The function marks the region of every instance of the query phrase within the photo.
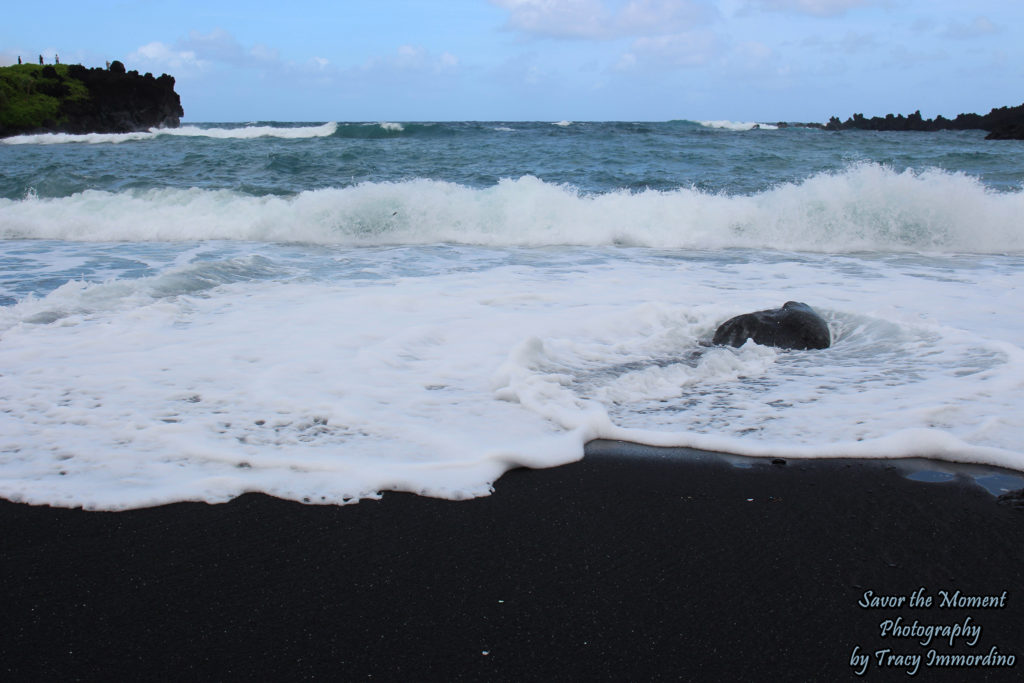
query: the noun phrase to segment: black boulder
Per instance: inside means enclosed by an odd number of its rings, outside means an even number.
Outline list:
[[[831,339],[827,323],[807,304],[789,301],[778,309],[766,310],[745,314],[732,318],[719,326],[713,338],[713,344],[741,347],[749,338],[758,344],[786,349],[822,349],[830,347]]]

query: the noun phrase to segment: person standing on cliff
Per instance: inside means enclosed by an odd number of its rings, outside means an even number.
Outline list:
[[[22,65],[22,60],[20,56],[18,56],[18,64],[21,65]]]
[[[39,64],[42,65],[43,65],[43,56],[41,55],[39,55]]]
[[[56,55],[55,53],[55,64],[59,64],[59,55]]]

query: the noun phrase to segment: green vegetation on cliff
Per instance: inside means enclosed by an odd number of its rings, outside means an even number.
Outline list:
[[[24,64],[0,68],[0,130],[36,129],[59,126],[67,121],[67,116],[61,110],[63,100],[84,100],[89,98],[89,92],[84,83],[68,76],[68,65],[49,65]]]

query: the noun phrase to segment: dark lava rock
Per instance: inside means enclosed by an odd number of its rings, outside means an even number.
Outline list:
[[[47,65],[34,71],[21,67],[4,67],[14,72],[7,74],[19,84],[0,91],[0,137],[38,133],[122,133],[146,130],[157,127],[173,128],[180,125],[180,118],[184,115],[179,96],[174,90],[175,79],[166,73],[155,79],[151,73],[141,75],[136,71],[125,71],[123,63],[115,61],[108,68],[87,68],[78,64],[56,67]],[[32,106],[32,97],[50,103],[44,107]],[[30,114],[10,114],[19,110]]]
[[[827,349],[831,343],[830,333],[826,322],[807,304],[789,301],[779,309],[765,310],[736,316],[719,326],[713,338],[713,344],[741,347],[749,338],[761,345],[787,349]]]
[[[855,114],[844,122],[834,115],[825,126],[826,130],[836,131],[841,130],[906,131],[972,130],[985,130],[991,132],[985,139],[1024,139],[1024,104],[1013,107],[993,108],[988,114],[962,113],[952,120],[939,115],[932,119],[924,119],[919,110],[907,116],[888,114],[884,117],[866,117],[861,114]]]
[[[179,96],[174,90],[175,79],[166,73],[155,79],[151,74],[139,75],[137,71],[124,72],[122,64],[119,70],[115,68],[120,62],[112,62],[110,70],[97,68],[89,69],[76,64],[68,68],[69,76],[82,81],[88,87],[91,97],[85,101],[66,101],[64,108],[69,120],[62,132],[77,133],[95,132],[116,133],[132,132],[157,127],[177,127],[180,123],[180,117],[184,115]]]
[[[1002,494],[997,499],[999,503],[1008,505],[1014,508],[1024,511],[1024,489],[1020,489]]]
[[[994,128],[991,131],[985,138],[987,140],[1024,140],[1024,118],[1020,121],[1007,123]]]

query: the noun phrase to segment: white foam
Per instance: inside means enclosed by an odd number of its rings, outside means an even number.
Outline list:
[[[267,137],[294,139],[330,136],[336,132],[338,123],[330,122],[317,126],[293,127],[248,125],[243,127],[228,128],[187,125],[176,128],[152,128],[147,131],[113,134],[70,134],[56,133],[16,136],[0,140],[6,144],[62,144],[66,143],[111,144],[153,139],[160,135],[188,137],[204,137],[222,139],[251,139]]]
[[[554,125],[562,127],[566,127],[570,126],[574,122],[566,120],[562,120],[557,122],[553,122],[552,125]]]
[[[194,137],[207,137],[221,139],[251,139],[265,137],[289,139],[299,139],[325,137],[335,134],[338,126],[337,122],[330,122],[314,126],[276,126],[266,125],[262,126],[252,125],[236,128],[182,126],[178,128],[153,130],[164,135]]]
[[[384,131],[395,132],[404,132],[404,127],[402,124],[393,122],[381,122],[378,124]]]
[[[697,121],[702,126],[708,128],[720,128],[726,130],[778,130],[778,126],[768,123],[759,123],[755,121]]]
[[[749,196],[728,196],[684,188],[671,191],[613,192],[593,196],[527,176],[480,189],[425,179],[309,191],[290,197],[244,195],[227,190],[169,189],[115,193],[89,191],[59,199],[0,200],[0,236],[7,238],[131,241],[250,240],[352,245],[427,244],[442,242],[484,245],[623,245],[692,249],[759,248],[824,252],[950,252],[1003,253],[1024,251],[1024,233],[1019,228],[1019,217],[1024,214],[1024,191],[996,193],[971,176],[937,170],[899,172],[874,164],[858,164],[837,173],[826,173]]]
[[[745,131],[757,129],[766,130],[777,130],[777,126],[773,124],[753,122],[738,122],[726,120],[710,120],[708,121],[697,121],[704,127],[737,131]]]
[[[72,134],[56,133],[21,135],[0,139],[0,143],[11,145],[82,143],[87,144],[114,144],[126,142],[152,139],[156,137],[159,129],[152,129],[148,131],[114,134],[93,133],[89,134]]]
[[[481,249],[473,247],[323,248],[308,271],[296,270],[297,246],[254,243],[182,247],[182,256],[150,278],[68,283],[48,295],[0,308],[0,497],[37,503],[116,509],[179,500],[222,501],[251,490],[312,502],[340,503],[394,489],[452,498],[486,495],[499,474],[516,465],[553,466],[579,458],[587,440],[602,437],[659,445],[684,445],[764,456],[936,457],[1024,468],[1024,331],[1014,298],[1024,285],[1024,265],[1017,256],[783,256],[754,251],[711,255],[618,248]],[[828,318],[836,343],[828,350],[796,353],[748,345],[737,350],[700,346],[728,316],[804,298]],[[91,244],[64,244],[59,258],[91,255]]]

